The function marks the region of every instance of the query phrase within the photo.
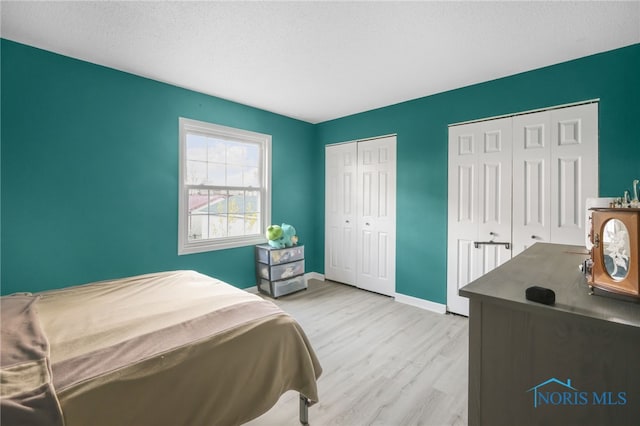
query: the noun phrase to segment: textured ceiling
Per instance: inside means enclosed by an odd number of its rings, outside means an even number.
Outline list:
[[[129,2],[20,2],[2,1],[0,34],[4,38],[314,123],[320,122],[513,74],[640,42],[640,2],[568,2],[564,1],[494,2],[463,1],[435,2]]]

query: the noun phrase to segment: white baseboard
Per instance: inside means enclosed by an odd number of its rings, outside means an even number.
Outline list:
[[[442,314],[446,314],[446,305],[410,296],[399,293],[395,293],[395,301],[437,313]],[[304,274],[305,280],[307,281],[311,279],[322,281],[325,279],[324,275],[316,272],[309,272]],[[259,292],[256,285],[251,287],[243,289],[249,293],[258,294]]]
[[[427,310],[437,313],[442,314],[446,314],[446,305],[410,296],[398,293],[395,293],[395,301]]]
[[[307,272],[309,273],[305,273],[305,280],[315,279],[320,281],[324,281],[324,275],[316,272]]]

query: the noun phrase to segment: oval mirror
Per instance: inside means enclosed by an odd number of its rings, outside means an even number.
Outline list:
[[[605,224],[603,230],[603,259],[606,270],[610,277],[616,281],[620,281],[627,277],[629,270],[630,241],[628,231],[623,222],[617,219],[610,219]]]

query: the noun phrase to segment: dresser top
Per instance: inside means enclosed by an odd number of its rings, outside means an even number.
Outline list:
[[[585,317],[628,325],[640,328],[640,301],[606,293],[602,290],[596,289],[596,294],[589,295],[589,289],[585,275],[580,271],[579,266],[590,256],[584,247],[578,246],[543,243],[536,243],[513,259],[467,285],[459,290],[459,295],[472,299],[479,298],[497,303],[516,304],[529,309],[539,309],[564,312]],[[525,295],[526,288],[536,286],[548,288],[555,292],[555,304],[550,306],[526,300]]]

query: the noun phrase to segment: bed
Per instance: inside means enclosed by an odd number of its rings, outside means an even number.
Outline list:
[[[323,370],[303,330],[295,320],[271,302],[220,281],[193,271],[173,271],[95,283],[32,294],[18,294],[2,297],[1,398],[2,424],[63,425],[231,425],[242,424],[268,411],[285,391],[294,390],[300,393],[300,422],[307,423],[307,407],[318,401],[316,381]]]

